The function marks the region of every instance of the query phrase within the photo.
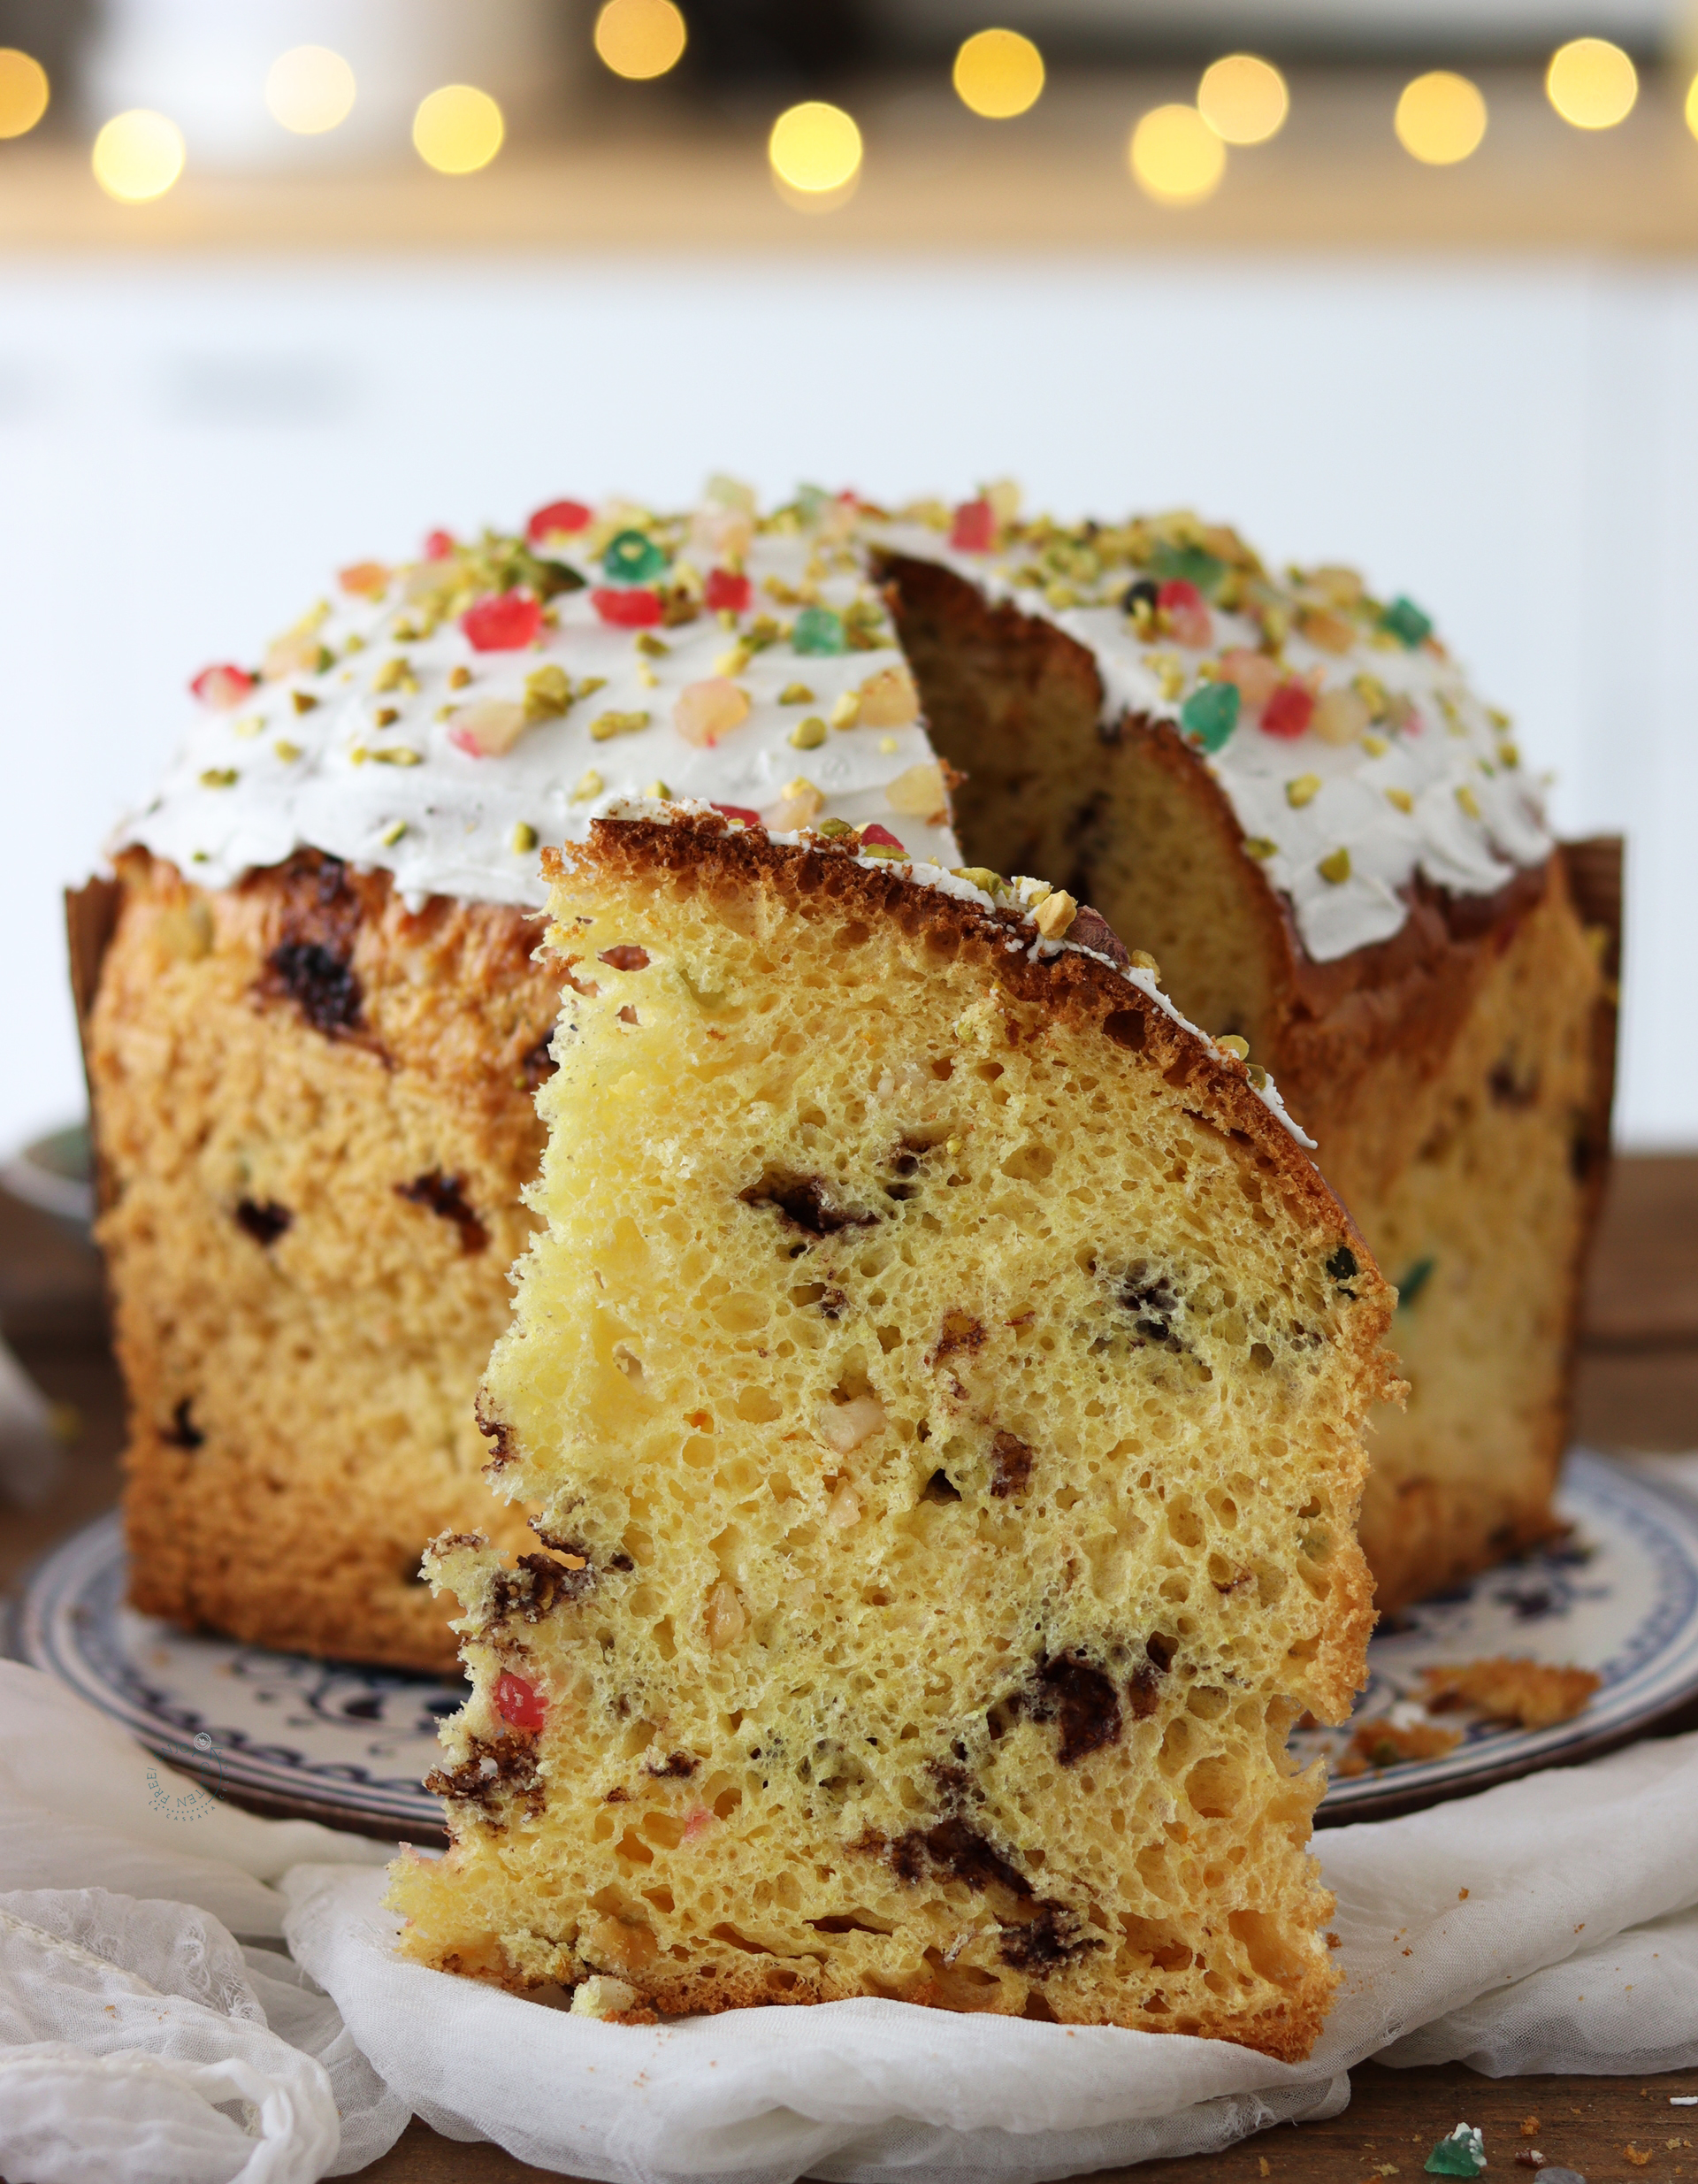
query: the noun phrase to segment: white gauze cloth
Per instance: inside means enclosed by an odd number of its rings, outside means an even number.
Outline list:
[[[1698,2064],[1698,1735],[1653,1743],[1400,1820],[1323,1831],[1316,1844],[1337,1901],[1343,1986],[1313,2058],[1289,2066],[1223,2042],[936,2012],[876,2000],[745,2012],[651,2027],[612,2027],[399,1960],[375,1844],[302,1824],[264,1821],[215,1803],[63,1689],[28,1669],[0,1663],[0,2173],[50,2184],[287,2184],[359,2169],[391,2145],[411,2111],[455,2139],[493,2138],[524,2160],[580,2178],[656,2184],[712,2177],[723,2184],[912,2184],[919,2177],[1015,2184],[1221,2146],[1274,2122],[1334,2114],[1349,2100],[1348,2068],[1365,2056],[1409,2065],[1459,2058],[1487,2073],[1641,2073]]]

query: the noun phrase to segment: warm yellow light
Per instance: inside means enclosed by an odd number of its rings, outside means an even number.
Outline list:
[[[1399,140],[1412,157],[1424,163],[1437,165],[1455,164],[1467,158],[1483,140],[1488,126],[1488,109],[1482,94],[1470,80],[1447,71],[1434,71],[1415,79],[1404,88],[1396,110],[1395,126]]]
[[[1045,73],[1042,55],[1035,43],[1019,33],[993,27],[969,36],[960,46],[954,63],[952,80],[956,92],[970,111],[984,118],[1006,119],[1026,112],[1036,101],[1044,88]]]
[[[28,54],[14,49],[0,48],[0,140],[19,137],[34,128],[46,112],[50,98],[49,79],[42,65]]]
[[[353,68],[340,54],[322,46],[304,45],[279,55],[268,72],[265,87],[265,102],[273,118],[285,128],[301,134],[322,134],[334,128],[345,119],[354,105],[356,88]]]
[[[1194,107],[1173,103],[1151,110],[1140,119],[1128,142],[1128,163],[1135,179],[1148,195],[1160,202],[1175,205],[1198,203],[1212,194],[1223,176],[1227,162],[1226,145]]]
[[[459,175],[484,168],[493,159],[504,141],[504,121],[499,103],[486,93],[471,86],[453,84],[433,90],[420,103],[413,124],[413,143],[425,164],[440,172]]]
[[[649,80],[664,74],[676,65],[685,51],[688,34],[684,17],[672,0],[606,0],[596,19],[593,35],[595,49],[602,62],[616,74],[631,80]]]
[[[842,191],[857,177],[862,161],[861,133],[850,115],[827,102],[808,101],[786,110],[776,121],[769,135],[769,156],[774,173],[781,184],[811,196]]]
[[[1202,74],[1197,104],[1205,121],[1230,145],[1253,145],[1266,142],[1278,133],[1288,117],[1289,103],[1288,87],[1281,72],[1267,61],[1250,54],[1232,54],[1215,62]]]
[[[1552,56],[1545,85],[1551,104],[1564,120],[1581,129],[1600,130],[1614,126],[1626,117],[1637,101],[1638,76],[1631,57],[1617,45],[1600,38],[1584,37],[1565,43]]]
[[[122,202],[139,203],[158,197],[170,189],[183,171],[186,147],[180,129],[164,116],[142,108],[121,113],[104,123],[96,139],[92,154],[93,171],[99,184],[111,196]]]
[[[1687,93],[1685,107],[1685,116],[1688,128],[1694,137],[1698,137],[1698,75],[1694,75]]]

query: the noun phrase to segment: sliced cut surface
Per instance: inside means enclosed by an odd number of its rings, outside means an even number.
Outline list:
[[[539,1549],[515,1564],[464,1536],[438,1542],[432,1572],[459,1598],[471,1697],[443,1737],[452,1850],[394,1869],[409,1956],[516,1988],[559,1982],[591,2011],[641,2015],[876,1994],[938,2006],[1227,2036],[1284,2057],[1308,2051],[1335,1983],[1322,1929],[1331,1904],[1305,1849],[1320,1775],[1292,1770],[1284,1734],[1300,1708],[1340,1720],[1363,1675],[1371,1588],[1354,1536],[1366,1409],[1393,1385],[1381,1345],[1392,1297],[1345,1215],[1241,1061],[1184,1024],[1097,920],[1092,949],[1043,938],[1020,898],[815,836],[791,842],[678,811],[603,823],[554,866],[551,939],[567,988],[533,1243],[482,1397],[497,1487],[535,1510]]]

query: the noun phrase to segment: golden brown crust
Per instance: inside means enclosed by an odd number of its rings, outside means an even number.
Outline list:
[[[517,1536],[518,1517],[493,1510],[471,1404],[489,1346],[508,1316],[507,1268],[531,1233],[517,1196],[534,1173],[542,1136],[531,1100],[556,1005],[553,978],[532,962],[537,925],[516,910],[434,900],[409,914],[382,874],[359,876],[310,852],[216,893],[192,888],[171,866],[133,850],[120,861],[113,930],[88,1022],[93,1105],[111,1197],[101,1222],[130,1412],[126,1509],[134,1602],[145,1611],[272,1646],[441,1669],[453,1660],[452,1636],[416,1571],[423,1544],[439,1529],[489,1522]]]

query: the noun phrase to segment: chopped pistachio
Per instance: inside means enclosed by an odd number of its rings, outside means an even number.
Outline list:
[[[893,736],[887,735],[880,738],[878,747],[882,755],[895,755],[899,747],[898,739]]]
[[[787,739],[792,747],[800,749],[816,748],[827,740],[828,733],[825,723],[818,715],[807,717],[792,729]]]
[[[1349,849],[1342,847],[1318,862],[1317,868],[1321,877],[1331,885],[1338,885],[1345,883],[1351,876],[1351,862]]]
[[[1408,790],[1399,787],[1388,787],[1385,792],[1387,799],[1398,809],[1407,814],[1412,813],[1414,807],[1414,798]]]
[[[471,671],[463,664],[457,664],[450,670],[447,678],[448,688],[460,689],[468,686],[472,679]]]
[[[793,682],[785,686],[779,694],[780,704],[811,704],[815,702],[815,694],[809,686],[800,682]]]
[[[203,770],[199,778],[202,785],[210,788],[224,788],[233,786],[239,779],[239,770],[234,768],[213,768]]]
[[[1360,739],[1361,747],[1370,757],[1384,756],[1391,747],[1388,740],[1376,733],[1367,732]]]
[[[302,755],[302,747],[287,739],[278,739],[273,746],[275,755],[283,763],[294,763]]]
[[[1059,939],[1064,936],[1074,922],[1078,907],[1075,899],[1063,889],[1051,893],[1035,907],[1034,922],[1040,934],[1045,939]]]
[[[1319,793],[1322,785],[1320,777],[1310,772],[1288,781],[1285,787],[1286,801],[1292,808],[1302,808],[1308,805]]]
[[[651,631],[644,630],[638,634],[635,640],[635,649],[640,654],[649,658],[667,656],[671,649],[663,640],[654,635]]]
[[[320,702],[317,696],[306,692],[297,690],[292,693],[292,704],[296,715],[303,715],[317,708]]]
[[[1248,1061],[1250,1050],[1248,1041],[1240,1035],[1226,1034],[1218,1036],[1214,1043],[1218,1047],[1242,1061]]]
[[[602,776],[593,768],[583,774],[572,793],[573,802],[590,801],[600,795],[603,791],[605,785]]]
[[[371,687],[375,694],[395,691],[414,681],[405,655],[394,655],[381,663],[373,678]]]
[[[1160,966],[1153,955],[1143,950],[1131,951],[1130,960],[1134,967],[1143,970],[1151,976],[1159,985],[1161,982]]]
[[[381,844],[386,847],[393,847],[408,832],[408,822],[397,818],[386,827],[379,837]]]
[[[556,663],[551,663],[532,671],[525,677],[524,707],[527,724],[565,715],[573,700],[570,681],[563,669]]]
[[[657,801],[671,801],[673,792],[664,781],[657,778],[646,785],[642,793],[646,798]]]
[[[396,746],[371,751],[370,755],[374,762],[394,766],[409,767],[422,763],[423,754],[410,747]]]
[[[510,839],[512,850],[516,854],[525,854],[534,850],[538,847],[539,836],[537,830],[527,823],[522,821],[515,824]]]
[[[999,875],[992,869],[984,867],[954,868],[952,876],[960,878],[985,893],[994,896],[1002,890],[1004,884]]]
[[[580,678],[577,686],[575,694],[577,700],[582,701],[606,686],[607,678],[599,676],[590,676]]]
[[[394,707],[386,707],[379,708],[374,717],[374,724],[380,729],[393,724],[402,717],[399,709]]]
[[[1465,784],[1457,788],[1455,793],[1457,802],[1465,814],[1472,819],[1479,820],[1482,816],[1477,798],[1471,785]]]
[[[1258,861],[1268,861],[1279,854],[1278,845],[1270,839],[1262,837],[1247,837],[1243,845],[1247,854]]]

